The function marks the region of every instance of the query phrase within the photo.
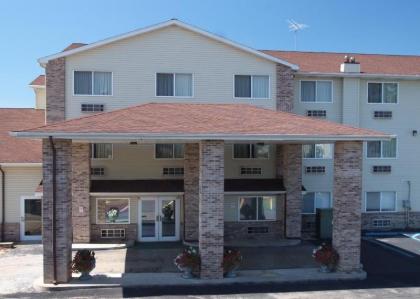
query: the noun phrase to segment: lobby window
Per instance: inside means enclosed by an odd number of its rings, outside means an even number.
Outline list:
[[[315,214],[317,208],[331,208],[332,206],[331,193],[329,192],[307,192],[307,193],[303,195],[303,206],[302,213],[305,214]]]
[[[397,142],[395,138],[390,139],[392,140],[382,141],[368,141],[367,144],[367,158],[396,158],[397,150]]]
[[[184,157],[184,144],[156,144],[155,147],[155,158],[158,159],[183,159]]]
[[[300,86],[301,93],[300,97],[302,102],[307,102],[332,103],[332,81],[303,81],[302,79]]]
[[[396,83],[368,83],[368,103],[397,103],[398,101],[398,84]]]
[[[233,149],[233,158],[236,159],[268,159],[269,157],[269,149],[270,149],[269,145],[263,144],[234,144]]]
[[[84,95],[107,96],[112,95],[112,72],[82,71],[74,71],[74,95]]]
[[[385,192],[366,192],[366,212],[391,212],[396,211],[396,192],[391,191],[387,191]]]
[[[125,198],[98,198],[97,201],[97,223],[104,224],[130,224],[130,203],[129,199]]]
[[[331,159],[333,154],[332,152],[333,150],[333,145],[331,144],[305,144],[307,145],[303,145],[302,149],[303,153],[303,158],[308,159]]]
[[[251,197],[243,197],[239,198],[239,220],[244,221],[257,221],[272,220],[276,220],[276,198],[272,196],[255,196]]]
[[[188,73],[156,73],[156,96],[173,97],[173,96],[178,97],[192,97],[193,93],[193,81],[192,74]]]
[[[238,98],[269,99],[269,76],[263,75],[234,75],[234,97]]]

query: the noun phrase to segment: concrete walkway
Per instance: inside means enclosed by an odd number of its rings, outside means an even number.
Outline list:
[[[39,290],[62,290],[88,288],[136,287],[150,287],[157,286],[162,287],[175,286],[222,285],[244,283],[242,284],[257,283],[278,283],[307,281],[344,280],[361,280],[366,278],[365,271],[348,273],[323,273],[319,272],[318,268],[303,268],[301,269],[254,270],[242,271],[238,271],[238,276],[235,278],[228,278],[212,280],[190,279],[183,279],[179,273],[113,273],[98,275],[94,275],[91,280],[85,281],[79,281],[76,275],[70,283],[57,285],[49,284],[43,284],[41,278],[35,282],[34,287]]]

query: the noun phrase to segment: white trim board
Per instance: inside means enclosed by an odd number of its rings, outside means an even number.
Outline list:
[[[88,50],[93,49],[108,44],[125,39],[171,26],[177,26],[181,28],[201,35],[214,40],[220,42],[249,53],[261,58],[290,67],[294,70],[298,70],[299,67],[286,61],[272,56],[251,48],[232,41],[201,29],[190,25],[176,19],[172,19],[167,21],[143,28],[119,35],[102,40],[77,48],[47,56],[38,59],[39,64],[44,67],[50,60],[68,56]]]

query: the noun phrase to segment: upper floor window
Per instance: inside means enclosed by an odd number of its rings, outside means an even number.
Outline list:
[[[301,81],[301,102],[323,102],[332,103],[332,81]]]
[[[113,157],[113,145],[109,143],[94,143],[96,144],[92,144],[91,157],[93,159],[112,159]]]
[[[305,214],[315,214],[317,208],[330,208],[332,207],[332,203],[331,196],[330,192],[307,192],[303,197],[303,204],[302,213]]]
[[[385,212],[396,211],[396,192],[392,191],[387,191],[385,192],[366,192],[366,212]]]
[[[233,155],[234,159],[268,159],[269,157],[269,145],[261,144],[234,144]]]
[[[307,145],[303,145],[302,149],[303,153],[303,157],[307,159],[331,159],[332,157],[332,153],[333,149],[332,148],[332,144],[305,144]]]
[[[396,83],[368,83],[368,103],[397,103],[398,101],[398,84]]]
[[[234,98],[253,98],[258,99],[256,98],[269,99],[269,76],[263,75],[234,75]]]
[[[192,74],[182,73],[156,73],[156,96],[165,96],[188,97],[192,97],[193,91],[193,85]]]
[[[382,141],[371,141],[367,142],[367,158],[396,158],[397,148],[397,142],[395,138],[390,139],[392,140]]]
[[[184,157],[184,144],[156,144],[155,147],[155,158],[158,159],[183,159]]]
[[[82,71],[74,71],[74,95],[112,95],[112,72]]]

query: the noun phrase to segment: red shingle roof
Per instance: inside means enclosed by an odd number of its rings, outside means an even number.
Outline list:
[[[63,49],[62,53],[63,52],[77,48],[87,45],[88,44],[82,43],[72,43],[69,45],[64,49]]]
[[[145,136],[149,134],[204,135],[212,134],[216,135],[256,135],[261,136],[273,135],[285,137],[296,136],[303,137],[326,136],[345,136],[388,137],[386,134],[371,130],[347,126],[327,121],[319,120],[284,112],[275,111],[244,104],[214,104],[150,103],[118,110],[70,120],[33,129],[26,132],[49,134],[53,132],[58,133],[72,133],[76,134],[91,133],[110,133],[117,134],[124,133],[141,134]]]
[[[45,75],[40,75],[34,79],[29,85],[34,85],[45,86]]]
[[[44,110],[40,110],[20,108],[0,108],[0,163],[37,163],[42,161],[42,156],[41,143],[39,140],[27,139],[21,139],[10,136],[9,132],[15,130],[22,130],[26,128],[43,125],[45,120]]]
[[[360,63],[362,73],[371,74],[405,75],[420,75],[420,56],[400,55],[367,54],[345,53],[315,52],[285,51],[261,50],[265,53],[280,59],[282,59],[294,64],[297,64],[302,72],[338,73],[340,72],[340,65],[344,60],[344,55],[349,55],[355,57],[356,61]]]

